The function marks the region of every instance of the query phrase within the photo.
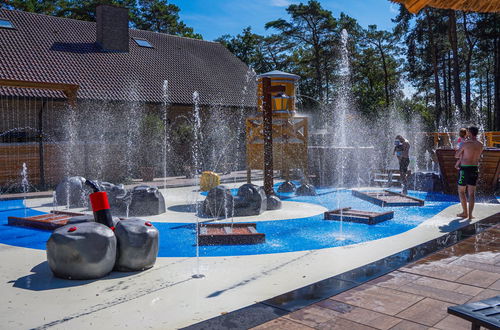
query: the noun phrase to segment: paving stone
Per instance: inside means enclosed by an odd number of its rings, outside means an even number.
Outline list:
[[[387,315],[373,311],[362,308],[349,305],[342,302],[330,299],[327,299],[316,304],[321,307],[331,309],[339,313],[342,318],[346,319],[365,325],[373,327],[377,329],[389,329],[401,321],[400,319]]]
[[[477,295],[471,298],[468,302],[474,302],[490,298],[500,295],[500,291],[499,290],[485,289],[484,289]]]
[[[299,322],[306,325],[311,327],[316,328],[322,324],[339,318],[339,313],[333,310],[325,308],[320,307],[315,304],[296,311],[284,316],[284,318],[290,319],[292,321]]]
[[[413,322],[406,320],[404,320],[392,328],[390,329],[393,330],[419,330],[428,329],[428,327],[424,325]]]
[[[257,330],[278,329],[300,330],[308,330],[315,329],[310,327],[309,327],[300,323],[294,322],[288,319],[282,317],[260,325],[251,329]]]
[[[474,253],[476,254],[464,255],[458,259],[474,262],[492,265],[495,265],[499,260],[500,262],[500,255],[497,253],[490,251],[482,251],[484,252]]]
[[[493,253],[489,256],[489,261],[493,262],[491,263],[485,263],[486,259],[464,259],[468,256],[461,257],[461,258],[456,260],[451,263],[453,265],[457,265],[477,270],[480,270],[500,274],[500,265],[498,266],[494,264],[493,255],[497,255]]]
[[[405,292],[414,294],[425,297],[437,299],[448,302],[453,303],[462,304],[468,301],[473,295],[466,295],[449,290],[436,288],[436,287],[425,285],[421,285],[414,283],[410,283],[406,285],[399,288],[398,290]],[[454,283],[453,284],[458,286],[458,284]]]
[[[449,315],[435,325],[433,326],[436,328],[446,330],[451,330],[449,329],[458,330],[470,330],[471,328],[471,322],[468,321],[453,315]]]
[[[338,319],[327,322],[316,328],[316,329],[321,330],[347,330],[345,329],[354,330],[371,330],[375,329],[375,328],[367,326],[348,320],[342,318],[338,318]]]
[[[464,295],[473,296],[477,295],[484,289],[473,286],[462,284],[461,283],[457,289],[455,289],[456,292],[466,294]]]
[[[425,298],[409,308],[401,312],[396,315],[398,317],[416,322],[430,326],[434,325],[443,319],[448,315],[447,311],[447,307],[453,304],[430,298]]]
[[[396,289],[408,283],[410,283],[420,278],[421,276],[405,272],[395,271],[386,275],[379,277],[368,282],[365,284],[371,285],[375,285],[388,288]]]
[[[451,281],[453,281],[459,278],[472,271],[472,269],[460,266],[456,266],[444,263],[438,262],[433,262],[421,265],[413,264],[402,268],[399,270],[419,275],[431,277]]]
[[[439,261],[443,263],[449,263],[455,260],[459,257],[452,254],[446,253],[439,251],[428,256],[413,263],[416,264],[426,264],[430,262],[437,261]]]
[[[375,286],[371,286],[364,284],[335,296],[334,299],[352,305],[379,312],[390,315],[394,315],[402,311],[422,299],[423,297],[386,288]]]
[[[421,277],[415,281],[413,283],[417,285],[428,286],[428,287],[440,289],[445,290],[454,290],[460,286],[462,284],[459,284],[454,282],[428,277],[423,277],[425,276]]]
[[[500,280],[497,281],[488,287],[491,289],[498,290],[500,290]]]
[[[500,279],[500,273],[493,273],[480,270],[475,270],[463,276],[456,280],[457,282],[476,286],[486,288],[488,287]]]

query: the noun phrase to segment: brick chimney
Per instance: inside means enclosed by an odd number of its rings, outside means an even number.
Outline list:
[[[99,5],[96,9],[97,43],[101,46],[104,51],[119,52],[129,52],[128,8],[111,6],[109,5]]]

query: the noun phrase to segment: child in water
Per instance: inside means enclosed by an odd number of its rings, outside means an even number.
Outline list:
[[[459,151],[463,144],[466,140],[467,131],[465,128],[461,128],[459,132],[459,137],[457,140],[457,145],[456,150]],[[460,153],[460,155],[455,165],[455,168],[459,170],[462,158],[463,153]]]

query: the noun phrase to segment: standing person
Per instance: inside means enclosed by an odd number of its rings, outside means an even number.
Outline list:
[[[393,153],[397,156],[399,163],[399,170],[402,184],[403,188],[402,193],[407,195],[407,178],[409,162],[410,162],[409,157],[409,152],[410,146],[409,141],[404,138],[400,135],[396,135],[395,146]]]
[[[483,148],[483,144],[477,140],[478,128],[474,126],[470,126],[467,131],[468,140],[465,141],[460,149],[456,152],[455,157],[460,159],[460,169],[458,179],[458,192],[463,212],[456,215],[459,217],[464,218],[473,219],[473,211],[475,203],[475,196],[476,184],[479,172],[478,171],[479,162]],[[468,192],[469,206],[468,211],[467,208],[466,187]]]

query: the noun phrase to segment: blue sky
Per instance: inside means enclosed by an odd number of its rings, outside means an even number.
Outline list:
[[[181,20],[203,36],[204,40],[212,40],[224,34],[235,35],[242,32],[243,28],[251,26],[253,32],[264,35],[273,33],[264,29],[265,23],[280,18],[289,19],[286,10],[287,6],[293,3],[298,3],[302,1],[288,0],[171,0],[170,2],[176,5],[181,9],[180,14]],[[387,0],[324,0],[320,2],[323,8],[330,10],[336,18],[343,12],[356,19],[362,27],[366,27],[371,24],[375,24],[381,29],[390,29],[394,26],[391,21],[397,14],[398,6]],[[308,0],[302,0],[304,4]]]

